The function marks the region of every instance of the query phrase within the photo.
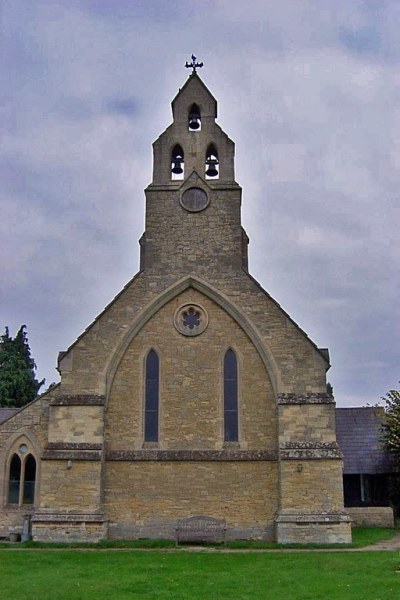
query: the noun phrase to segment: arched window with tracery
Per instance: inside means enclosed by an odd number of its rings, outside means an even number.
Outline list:
[[[178,143],[172,148],[171,159],[171,180],[183,180],[184,176],[184,152],[182,148]]]
[[[145,370],[145,400],[144,423],[144,442],[158,442],[159,418],[159,359],[157,354],[154,350],[150,350],[146,357]]]
[[[224,441],[229,442],[238,442],[238,374],[237,359],[236,355],[232,349],[229,349],[226,353],[224,359]]]
[[[37,470],[36,461],[33,455],[28,452],[28,446],[22,443],[12,457],[9,465],[8,482],[8,493],[7,500],[8,504],[17,505],[19,506],[24,505],[34,504],[35,497],[36,474]]]

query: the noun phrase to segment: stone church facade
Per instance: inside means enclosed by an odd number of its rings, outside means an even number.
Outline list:
[[[95,540],[107,538],[174,538],[177,520],[194,515],[205,515],[226,520],[226,538],[257,538],[282,542],[350,542],[350,520],[343,508],[342,457],[336,442],[334,400],[326,393],[327,349],[319,349],[247,271],[248,238],[241,225],[241,189],[234,176],[234,144],[216,123],[217,102],[194,70],[172,103],[173,122],[155,142],[153,180],[146,190],[146,226],[140,242],[140,271],[59,359],[61,383],[0,424],[0,536],[19,529],[28,514],[34,540]]]

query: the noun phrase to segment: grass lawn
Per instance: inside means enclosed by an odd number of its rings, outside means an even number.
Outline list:
[[[178,551],[73,551],[72,550],[18,550],[0,551],[0,598],[6,600],[123,600],[127,599],[154,600],[332,600],[392,600],[400,595],[400,556],[398,552],[278,553],[194,553]]]

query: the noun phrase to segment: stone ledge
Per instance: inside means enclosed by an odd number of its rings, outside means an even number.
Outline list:
[[[108,451],[106,454],[106,460],[113,461],[277,461],[277,453],[263,450],[209,450],[205,451],[199,450],[155,450],[145,449],[134,451]]]
[[[58,442],[48,442],[45,447],[45,450],[102,450],[104,444],[96,443],[90,443]]]
[[[288,393],[284,393],[278,394],[277,399],[278,405],[290,405],[313,404],[335,404],[334,398],[327,393],[321,393],[298,394]]]
[[[317,442],[299,441],[297,442],[285,442],[280,448],[280,458],[284,460],[292,459],[296,460],[305,459],[323,459],[327,458],[342,459],[343,455],[337,443],[335,442]]]
[[[285,460],[307,460],[338,459],[342,459],[343,455],[341,451],[337,448],[328,449],[322,448],[310,448],[304,449],[298,448],[300,449],[280,449],[280,459]]]
[[[281,449],[310,449],[308,448],[317,449],[315,448],[322,449],[339,449],[337,442],[328,442],[308,441],[304,441],[298,440],[300,441],[286,442],[281,445]]]
[[[107,521],[107,520],[103,513],[96,514],[92,513],[84,513],[78,512],[74,513],[70,512],[66,513],[49,511],[50,512],[39,512],[35,514],[32,518],[32,523],[72,523],[95,522],[99,522],[103,523]]]
[[[42,456],[42,460],[66,460],[89,461],[100,461],[102,456],[102,452],[98,450],[74,450],[70,449],[66,450],[55,450],[45,450]]]
[[[54,399],[50,404],[50,406],[104,406],[106,399],[104,395],[83,395],[61,395]]]
[[[345,511],[329,512],[312,512],[314,513],[288,511],[288,512],[283,511],[275,520],[276,523],[296,523],[300,524],[317,523],[347,523],[351,522],[351,518]]]

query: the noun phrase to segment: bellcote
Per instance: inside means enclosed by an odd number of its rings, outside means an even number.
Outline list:
[[[234,184],[234,144],[216,123],[217,111],[217,102],[196,72],[193,72],[173,100],[172,105],[173,122],[160,136],[153,144],[153,154],[154,160],[152,185],[156,185],[177,187],[194,172],[210,184]]]

